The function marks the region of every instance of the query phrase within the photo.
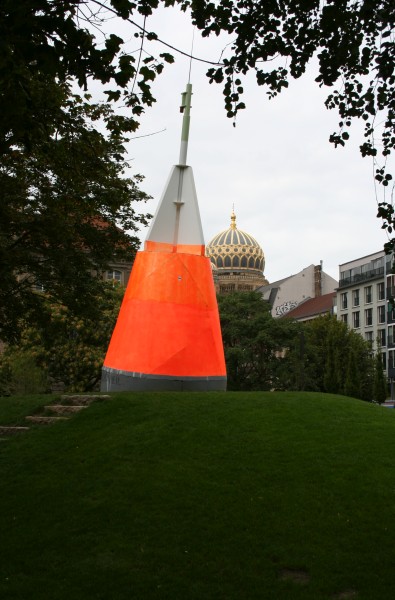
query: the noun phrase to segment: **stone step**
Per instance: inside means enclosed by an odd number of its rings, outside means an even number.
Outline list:
[[[68,417],[43,416],[40,416],[36,415],[38,416],[29,416],[25,417],[25,419],[33,423],[42,424],[53,424],[62,421],[68,420]]]
[[[81,394],[79,395],[62,395],[61,398],[62,403],[65,402],[72,404],[83,405],[88,405],[96,401],[107,400],[111,398],[111,396],[102,394],[98,395],[87,395]]]
[[[0,435],[2,436],[15,435],[29,431],[29,427],[19,426],[0,426]]]
[[[45,406],[45,410],[58,414],[62,415],[65,414],[73,414],[78,412],[88,407],[88,405],[47,405],[49,406]]]

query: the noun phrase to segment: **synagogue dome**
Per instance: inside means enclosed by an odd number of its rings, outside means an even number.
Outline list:
[[[265,262],[263,250],[253,236],[237,228],[235,214],[232,210],[230,227],[214,236],[206,247],[206,253],[219,273],[225,271],[240,272],[255,272],[262,275],[265,266]]]

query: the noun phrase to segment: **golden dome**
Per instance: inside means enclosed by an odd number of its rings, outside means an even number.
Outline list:
[[[241,230],[237,229],[235,212],[232,210],[230,227],[226,230],[219,233],[212,239],[206,247],[206,253],[219,272],[224,271],[242,272],[249,271],[254,271],[262,274],[265,265],[264,254],[262,249],[256,240],[252,236]]]

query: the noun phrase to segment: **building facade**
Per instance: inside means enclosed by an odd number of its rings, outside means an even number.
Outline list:
[[[339,286],[337,292],[337,318],[359,333],[371,346],[373,352],[381,351],[383,364],[391,381],[395,376],[395,314],[391,300],[395,294],[395,276],[392,272],[393,268],[392,257],[385,254],[383,250],[373,254],[350,261],[339,266]]]
[[[309,299],[316,298],[334,292],[338,286],[338,282],[323,271],[322,264],[316,265],[312,264],[298,273],[264,286],[259,289],[264,299],[268,301],[271,306],[272,312],[272,316],[276,318],[284,316]]]
[[[132,264],[122,260],[123,261],[111,262],[109,266],[109,270],[105,271],[102,275],[103,279],[110,281],[116,281],[123,286],[126,287],[128,283],[131,272]]]

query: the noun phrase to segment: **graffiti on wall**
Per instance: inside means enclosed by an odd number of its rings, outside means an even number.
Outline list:
[[[298,302],[294,301],[287,301],[280,305],[275,308],[276,316],[281,316],[287,313],[298,305]]]

